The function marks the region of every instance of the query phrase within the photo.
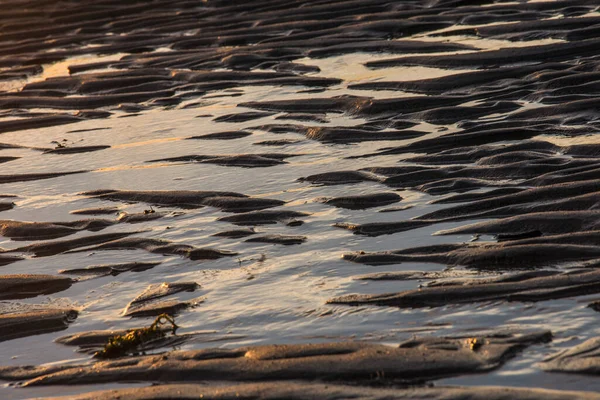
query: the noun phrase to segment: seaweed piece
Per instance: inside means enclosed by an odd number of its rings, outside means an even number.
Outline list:
[[[163,325],[171,324],[171,332],[174,336],[178,327],[173,317],[168,314],[160,314],[149,327],[129,330],[123,335],[116,335],[109,338],[103,350],[99,351],[94,354],[94,358],[116,358],[124,356],[129,353],[133,353],[142,345],[151,341],[164,338],[168,330],[163,329]]]

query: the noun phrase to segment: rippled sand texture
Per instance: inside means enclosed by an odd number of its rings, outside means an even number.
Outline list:
[[[600,14],[597,0],[495,2],[462,0],[78,1],[6,0],[0,10],[0,266],[0,398],[63,397],[86,399],[230,398],[355,399],[427,398],[450,399],[598,399],[600,280],[600,104]],[[132,350],[124,358],[100,360],[91,357],[112,336],[150,325],[160,313],[174,314],[179,330]]]

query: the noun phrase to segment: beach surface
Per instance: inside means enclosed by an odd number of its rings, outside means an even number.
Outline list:
[[[6,0],[0,12],[0,322],[0,398],[149,399],[177,398],[234,399],[596,399],[600,390],[600,206],[600,6],[593,0],[523,1],[450,0],[144,1]],[[116,350],[105,346],[128,336],[129,345]]]

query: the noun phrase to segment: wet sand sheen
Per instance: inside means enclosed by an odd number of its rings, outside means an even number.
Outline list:
[[[113,393],[90,394],[90,398],[129,396],[152,399],[171,392],[217,396],[195,381],[181,385],[195,374],[226,375],[233,381],[222,388],[221,397],[240,391],[244,397],[329,398],[494,397],[506,392],[525,398],[594,398],[595,394],[565,390],[600,391],[600,386],[582,375],[596,373],[595,315],[598,309],[598,175],[600,170],[597,115],[599,19],[596,2],[590,0],[476,4],[466,1],[306,1],[117,3],[101,0],[88,4],[67,1],[58,9],[49,3],[14,0],[1,12],[7,21],[0,33],[0,122],[2,161],[0,238],[3,294],[0,318],[8,333],[2,334],[0,377],[7,382],[26,381],[25,387],[0,387],[0,397],[26,398],[39,394],[36,385],[60,385],[43,395],[82,393],[124,380]],[[90,365],[88,356],[114,333],[148,326],[163,311],[175,315],[179,330],[127,353],[129,358]],[[162,384],[133,393],[125,388],[149,379]],[[433,384],[406,390],[405,381]],[[501,389],[495,385],[519,385],[522,389]],[[394,389],[370,387],[374,380]],[[292,384],[258,381],[292,379]],[[148,371],[163,371],[148,379]]]

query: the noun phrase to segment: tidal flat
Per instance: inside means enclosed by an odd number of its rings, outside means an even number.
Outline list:
[[[162,1],[72,1],[6,0],[0,14],[0,268],[0,398],[148,399],[179,398],[233,399],[413,399],[598,399],[600,390],[600,210],[600,43],[600,9],[597,0],[521,1],[422,0]],[[110,359],[94,357],[106,344],[142,334]],[[156,323],[165,314],[173,317],[173,330]]]

